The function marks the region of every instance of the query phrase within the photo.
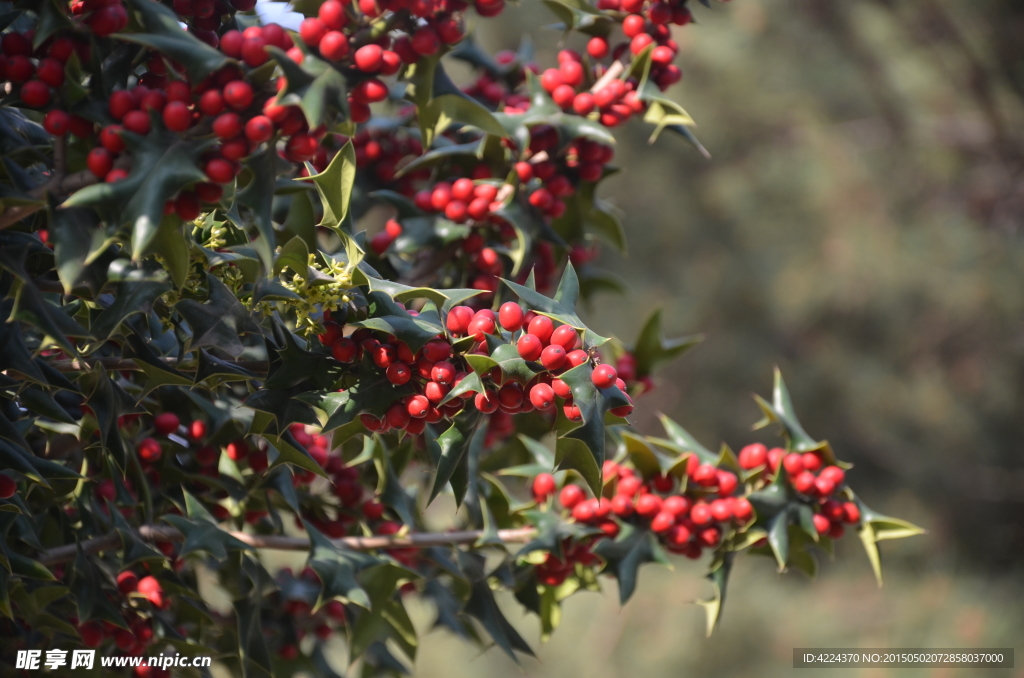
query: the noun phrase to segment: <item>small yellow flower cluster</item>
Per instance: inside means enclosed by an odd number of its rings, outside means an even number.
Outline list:
[[[276,302],[284,304],[294,311],[296,318],[295,331],[303,335],[309,336],[323,332],[323,325],[315,318],[319,310],[333,310],[347,303],[352,299],[345,293],[353,287],[351,269],[350,265],[328,259],[326,265],[320,265],[315,254],[310,254],[307,263],[309,267],[332,279],[319,278],[307,281],[306,271],[298,272],[289,279],[281,278],[280,282],[282,286],[298,295],[301,299]],[[269,312],[269,308],[259,310],[264,313]]]

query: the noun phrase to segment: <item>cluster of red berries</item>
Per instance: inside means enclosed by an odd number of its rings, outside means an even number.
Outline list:
[[[768,449],[763,444],[755,443],[742,448],[738,457],[741,467],[749,471],[764,468],[769,479],[779,472],[780,467],[785,471],[788,481],[795,490],[812,502],[816,510],[813,520],[818,533],[838,538],[844,534],[844,524],[856,524],[860,522],[861,515],[859,507],[854,501],[846,501],[842,493],[846,474],[840,466],[826,464],[819,450],[802,453],[788,452],[781,448]]]
[[[66,37],[51,38],[37,49],[33,47],[34,31],[18,32],[13,30],[3,34],[0,44],[0,81],[5,81],[16,87],[21,100],[27,107],[42,108],[51,103],[52,89],[61,87],[65,80],[65,63],[77,52],[79,59],[88,58],[90,50],[87,42]],[[76,130],[81,131],[83,126],[80,120],[75,122]],[[72,124],[68,117],[64,122],[65,129]]]
[[[687,471],[691,484],[685,493],[674,493],[677,485],[674,477],[662,474],[646,479],[639,477],[632,468],[609,461],[602,467],[606,482],[615,484],[611,497],[587,498],[585,490],[576,484],[566,484],[558,494],[559,502],[577,522],[596,526],[606,537],[613,538],[620,532],[619,521],[627,521],[647,527],[661,538],[668,550],[697,559],[704,548],[713,548],[720,543],[726,525],[746,525],[753,517],[753,507],[746,498],[733,496],[738,486],[736,475],[709,464],[699,464],[691,455]],[[542,474],[534,479],[532,491],[536,501],[544,501],[555,493],[555,481],[549,474]]]
[[[613,59],[619,59],[627,49],[635,56],[640,54],[650,46],[654,45],[650,55],[651,63],[650,77],[662,92],[682,78],[681,70],[672,63],[679,51],[678,45],[671,37],[670,24],[684,26],[692,22],[692,15],[684,0],[674,0],[670,2],[639,0],[597,0],[598,9],[629,12],[622,22],[622,30],[628,41],[612,47],[605,38],[598,36],[588,41],[587,52],[592,58],[600,60],[611,54]]]
[[[90,621],[79,624],[77,619],[70,620],[77,626],[83,646],[98,649],[108,641],[127,656],[141,656],[158,640],[155,636],[151,618],[152,613],[157,610],[165,610],[171,605],[171,599],[165,595],[161,583],[152,575],[141,575],[131,570],[124,570],[116,578],[117,590],[121,597],[119,601],[110,601],[122,611],[124,623],[122,627],[105,620]],[[149,673],[144,675],[170,675]]]
[[[600,537],[593,537],[587,539],[575,541],[565,540],[562,545],[562,557],[552,551],[548,553],[544,562],[534,567],[535,576],[540,584],[550,587],[556,587],[563,583],[567,577],[575,572],[577,564],[585,568],[591,568],[600,564],[600,559],[590,550]]]
[[[299,645],[304,638],[311,634],[320,641],[325,641],[347,624],[347,618],[344,605],[336,600],[329,601],[314,613],[312,607],[318,597],[321,587],[320,579],[309,566],[297,575],[286,566],[275,575],[277,591],[271,594],[270,605],[264,609],[264,627],[283,629],[276,652],[282,659],[291,660],[297,658],[300,652]]]
[[[204,42],[215,48],[224,38],[217,34],[223,23],[227,23],[236,11],[250,11],[256,6],[256,0],[173,0],[172,7],[185,23],[188,31]]]

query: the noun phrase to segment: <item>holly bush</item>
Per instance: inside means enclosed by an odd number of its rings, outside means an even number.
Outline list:
[[[877,541],[919,533],[919,528],[866,507],[847,483],[848,466],[802,428],[778,373],[771,400],[756,399],[780,445],[707,448],[664,415],[660,435],[633,428],[634,399],[653,388],[655,369],[697,344],[696,338],[664,339],[656,311],[631,345],[602,336],[584,323],[579,302],[620,285],[593,263],[600,244],[624,250],[624,230],[617,212],[596,194],[603,179],[615,173],[613,129],[634,118],[699,145],[685,110],[660,94],[681,78],[672,34],[692,21],[686,0],[545,0],[566,40],[556,66],[538,67],[526,39],[518,51],[488,55],[466,33],[467,17],[500,15],[505,0],[292,0],[304,19],[296,32],[258,21],[253,0],[19,0],[2,12],[1,122],[0,329],[0,629],[4,662],[24,648],[94,647],[104,654],[207,654],[240,675],[332,674],[322,644],[339,635],[365,676],[406,672],[419,643],[403,602],[412,595],[430,603],[439,626],[515,657],[532,649],[503,616],[494,592],[506,591],[539,618],[543,639],[557,627],[562,600],[614,577],[623,603],[635,589],[639,565],[681,557],[706,561],[712,594],[705,601],[709,634],[718,620],[732,563],[744,550],[809,574],[846,531],[857,531],[880,581]],[[274,550],[307,551],[306,569],[267,568],[261,559]],[[458,84],[447,73],[455,61],[470,76]],[[138,676],[167,673],[141,666]]]

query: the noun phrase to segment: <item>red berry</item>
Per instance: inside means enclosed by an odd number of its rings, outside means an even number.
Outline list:
[[[556,487],[556,482],[553,476],[547,473],[542,473],[535,477],[532,486],[532,494],[536,501],[541,502],[554,494]]]
[[[143,461],[152,463],[158,460],[162,454],[162,450],[159,442],[153,438],[145,438],[138,443],[137,449],[139,456]]]
[[[427,25],[416,30],[411,37],[410,42],[412,49],[418,54],[424,56],[430,56],[438,52],[441,46],[441,42],[440,38],[435,30]]]
[[[595,37],[590,39],[587,45],[587,51],[589,55],[595,59],[603,59],[609,54],[609,46],[607,40],[601,37]]]
[[[182,132],[188,129],[191,123],[191,113],[186,104],[180,101],[172,101],[166,105],[162,114],[164,125],[170,130],[176,132]]]
[[[675,522],[675,516],[667,511],[658,512],[651,521],[650,527],[653,532],[658,533],[662,533],[666,532],[672,527]]]
[[[418,418],[422,418],[426,416],[431,406],[429,401],[424,395],[415,395],[410,398],[407,404],[407,412],[413,417]]]
[[[189,191],[182,191],[176,198],[174,202],[175,213],[184,221],[192,221],[199,217],[202,212],[200,201],[196,193]]]
[[[339,31],[328,31],[319,42],[319,48],[322,56],[330,61],[339,61],[345,58],[348,54],[350,49],[348,39],[346,35]]]
[[[263,64],[270,58],[265,49],[267,45],[266,40],[261,37],[254,37],[252,38],[246,38],[243,42],[241,53],[242,58],[247,65],[254,68]]]
[[[404,385],[411,379],[412,373],[408,365],[402,362],[393,362],[387,367],[386,374],[389,381],[395,385]]]
[[[154,428],[160,435],[167,435],[176,431],[181,423],[178,416],[173,413],[168,412],[164,412],[157,415],[154,419]]]
[[[748,521],[753,515],[753,507],[747,498],[741,497],[733,500],[732,505],[733,516],[741,523]]]
[[[540,361],[546,370],[556,370],[564,364],[566,359],[566,353],[563,347],[553,344],[543,348],[540,357]]]
[[[328,31],[328,28],[320,18],[306,18],[301,23],[299,27],[299,33],[300,37],[305,44],[312,48],[317,48]]]
[[[108,101],[108,109],[112,117],[118,121],[122,120],[127,113],[135,109],[135,102],[130,93],[123,90],[118,90],[111,94]]]
[[[767,447],[760,443],[748,445],[741,449],[738,458],[741,467],[746,470],[751,470],[764,465],[767,461]]]
[[[50,102],[50,89],[46,84],[38,80],[31,80],[22,84],[19,94],[20,98],[26,105],[36,108],[41,108]]]
[[[0,499],[8,499],[14,495],[17,489],[17,484],[11,477],[3,473],[0,473]]]
[[[438,361],[431,369],[431,376],[432,380],[441,384],[448,385],[453,384],[455,378],[456,372],[454,365],[447,361]]]
[[[802,472],[792,479],[792,482],[794,489],[803,494],[813,494],[815,490],[815,483],[816,479],[812,472],[807,471]]]
[[[604,389],[609,388],[615,384],[617,377],[617,373],[615,368],[607,364],[601,364],[596,367],[592,373],[592,382],[597,388]]]
[[[853,502],[845,502],[843,505],[843,520],[848,523],[855,524],[859,523],[861,518],[861,513],[858,505]]]
[[[126,595],[137,590],[139,579],[135,573],[130,571],[122,571],[116,578],[118,589],[122,594]]]
[[[318,13],[318,17],[329,30],[339,30],[344,27],[347,20],[342,3],[335,0],[328,0],[320,6]]]
[[[249,107],[253,100],[254,95],[252,87],[246,81],[236,80],[227,84],[223,90],[223,96],[226,103],[233,109],[237,111],[241,111]]]
[[[636,14],[631,14],[624,19],[622,25],[623,32],[627,37],[632,38],[643,33],[646,23],[643,17]]]
[[[790,476],[797,476],[805,470],[802,457],[799,453],[792,453],[785,456],[782,461],[783,466]]]
[[[36,77],[45,84],[54,87],[60,87],[64,82],[64,66],[62,62],[52,58],[45,58],[40,61],[36,70]]]
[[[692,474],[692,478],[694,482],[703,487],[714,487],[717,483],[717,469],[711,464],[705,463],[699,465]]]
[[[547,410],[554,406],[554,402],[555,394],[553,390],[549,385],[542,383],[537,383],[529,390],[529,398],[534,407],[540,410]]]
[[[818,534],[822,535],[827,533],[831,527],[831,522],[827,517],[819,513],[815,513],[812,518],[814,526]]]
[[[43,126],[46,131],[52,135],[57,136],[63,136],[68,132],[71,121],[71,116],[63,110],[57,109],[53,109],[44,116]]]
[[[642,517],[650,519],[662,511],[663,505],[662,499],[656,495],[647,493],[640,496],[637,500],[635,508],[637,514]]]
[[[151,128],[151,121],[148,113],[141,110],[134,110],[127,113],[122,120],[123,127],[129,131],[142,136],[148,134]]]
[[[223,112],[225,105],[223,96],[220,90],[212,89],[203,93],[200,97],[198,105],[199,109],[204,115],[211,116],[216,116]]]
[[[474,397],[474,404],[477,409],[483,413],[488,414],[492,413],[497,410],[499,403],[496,392],[486,389],[483,393],[477,393]]]
[[[696,525],[706,525],[713,521],[714,518],[712,514],[710,506],[704,502],[698,502],[690,509],[690,520]]]
[[[268,140],[273,136],[273,124],[267,116],[261,115],[257,115],[248,120],[245,126],[245,136],[254,144],[258,144]]]
[[[559,495],[559,503],[565,508],[571,510],[585,500],[585,495],[582,489],[576,485],[565,485]]]
[[[103,178],[112,169],[113,159],[109,151],[104,148],[96,147],[91,150],[87,156],[87,165],[91,173],[98,178]]]
[[[545,346],[551,338],[554,328],[553,321],[548,316],[538,315],[530,321],[527,330],[529,334],[538,338]]]
[[[212,181],[219,184],[223,184],[231,182],[235,175],[235,171],[234,167],[229,161],[219,158],[214,158],[207,162],[204,168],[205,175]]]
[[[242,125],[241,118],[235,113],[228,112],[220,115],[213,121],[212,128],[214,134],[221,139],[231,139],[239,135],[242,131]]]
[[[354,62],[357,68],[366,73],[374,73],[380,70],[383,64],[383,48],[375,44],[369,44],[357,49],[354,55]]]
[[[467,331],[469,324],[473,318],[473,311],[469,307],[463,306],[455,306],[449,312],[446,321],[446,327],[452,334],[461,335]]]

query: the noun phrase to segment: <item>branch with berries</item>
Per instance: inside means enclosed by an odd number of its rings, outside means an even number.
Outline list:
[[[921,529],[867,508],[849,485],[849,466],[801,427],[779,374],[771,400],[757,400],[782,442],[711,450],[666,417],[663,435],[645,435],[629,419],[655,386],[657,369],[700,343],[696,336],[667,339],[655,310],[631,344],[601,335],[587,324],[582,302],[620,285],[596,264],[601,247],[625,248],[625,228],[602,185],[616,169],[613,130],[628,123],[651,125],[651,141],[670,130],[706,155],[686,111],[664,92],[682,78],[674,34],[692,22],[686,0],[545,1],[567,35],[556,64],[541,68],[529,44],[490,56],[467,33],[467,17],[497,17],[505,0],[332,0],[291,3],[303,17],[289,28],[259,21],[253,0],[16,0],[0,31],[0,76],[8,95],[0,104],[0,202],[0,630],[0,662],[18,650],[90,646],[107,656],[212,651],[231,674],[330,675],[324,643],[342,636],[365,676],[400,673],[413,661],[418,641],[404,604],[413,595],[434,606],[438,625],[515,658],[533,651],[501,614],[494,591],[507,591],[539,618],[542,640],[554,632],[563,600],[613,578],[624,603],[636,588],[639,565],[681,557],[706,560],[712,597],[702,602],[714,629],[733,561],[742,552],[770,556],[779,569],[815,573],[818,554],[855,529],[881,582],[878,541],[917,534]],[[267,550],[305,551],[305,569],[268,571]],[[455,60],[471,75],[459,81],[448,74]],[[211,586],[228,607],[208,603]],[[431,506],[443,494],[454,511]]]

